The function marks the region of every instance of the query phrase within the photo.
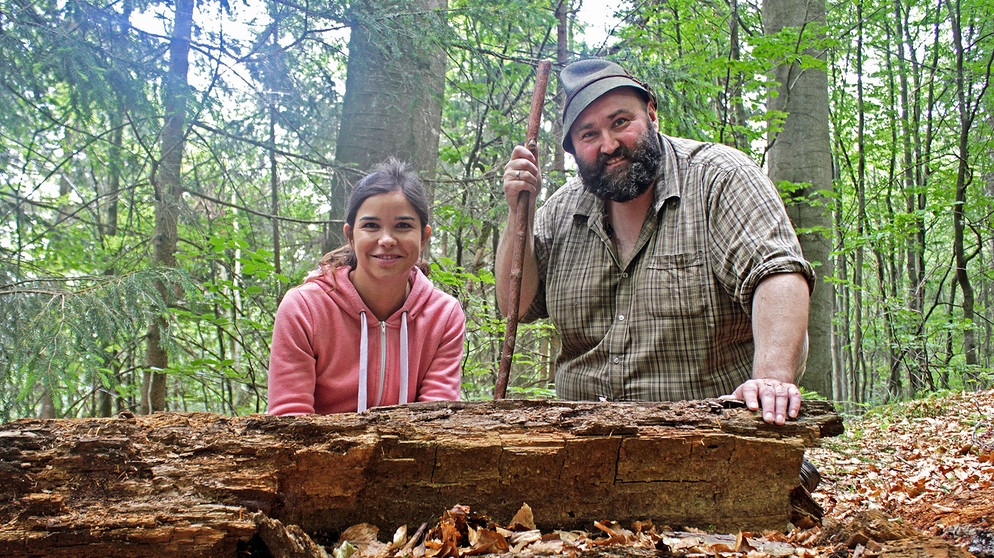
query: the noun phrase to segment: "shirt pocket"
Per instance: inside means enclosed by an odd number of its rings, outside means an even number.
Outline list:
[[[705,258],[702,252],[656,255],[649,257],[646,267],[646,276],[644,282],[644,300],[650,315],[664,318],[705,319],[704,313],[708,307],[707,300],[708,285]]]

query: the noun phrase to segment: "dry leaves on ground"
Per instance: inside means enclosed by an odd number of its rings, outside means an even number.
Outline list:
[[[846,435],[823,442],[823,447],[808,451],[808,456],[820,469],[824,481],[814,495],[830,517],[841,522],[861,511],[878,510],[889,516],[901,519],[924,533],[943,537],[967,548],[977,538],[994,531],[994,414],[994,390],[978,392],[962,392],[927,398],[874,411],[858,419],[846,421]]]
[[[378,528],[367,524],[357,525],[343,533],[333,556],[339,558],[410,556],[414,558],[451,558],[488,555],[535,556],[599,556],[611,550],[613,555],[636,556],[671,556],[728,557],[739,556],[747,558],[778,557],[812,558],[828,554],[830,549],[812,544],[815,532],[798,532],[790,535],[778,532],[721,534],[698,531],[673,531],[666,528],[658,528],[648,521],[636,522],[628,529],[614,521],[599,521],[594,524],[596,532],[570,531],[553,531],[545,533],[535,529],[532,520],[525,523],[514,521],[506,527],[496,525],[488,518],[472,512],[467,506],[457,505],[443,514],[436,526],[429,530],[420,544],[416,544],[417,537],[406,539],[404,527],[396,533],[392,543],[384,544],[377,540]],[[526,503],[514,518],[532,513]]]

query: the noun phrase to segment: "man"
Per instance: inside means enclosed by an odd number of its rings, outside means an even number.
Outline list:
[[[578,61],[563,68],[560,77],[567,97],[563,118],[563,148],[574,155],[579,173],[536,210],[533,202],[525,215],[517,215],[517,194],[527,190],[536,201],[542,181],[538,163],[527,149],[517,145],[504,171],[504,190],[511,209],[497,255],[497,295],[502,313],[509,314],[513,241],[518,219],[528,219],[519,310],[522,322],[549,316],[563,339],[556,374],[556,395],[562,399],[623,401],[696,399],[729,395],[762,412],[763,420],[777,425],[797,416],[802,398],[794,381],[804,366],[809,299],[815,275],[804,258],[777,190],[759,166],[740,152],[725,146],[660,135],[652,90],[613,62],[595,59]]]

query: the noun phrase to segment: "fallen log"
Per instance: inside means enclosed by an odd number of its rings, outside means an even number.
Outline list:
[[[736,531],[786,528],[790,517],[790,493],[799,486],[798,472],[804,449],[842,432],[842,421],[828,402],[805,401],[799,418],[783,426],[769,425],[741,406],[715,400],[669,403],[610,403],[508,400],[489,402],[442,402],[378,408],[360,414],[290,417],[165,413],[104,419],[21,420],[0,426],[0,556],[245,556],[266,545],[259,535],[262,516],[326,542],[351,525],[365,522],[387,529],[433,521],[449,507],[461,503],[498,520],[509,520],[524,502],[530,504],[539,529],[589,528],[597,520],[629,521],[650,519],[658,525]],[[282,538],[290,541],[299,533],[292,531]]]

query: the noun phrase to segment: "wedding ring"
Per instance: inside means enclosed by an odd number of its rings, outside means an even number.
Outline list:
[[[520,174],[521,174],[520,170],[518,170],[515,175],[515,179],[520,179]]]

